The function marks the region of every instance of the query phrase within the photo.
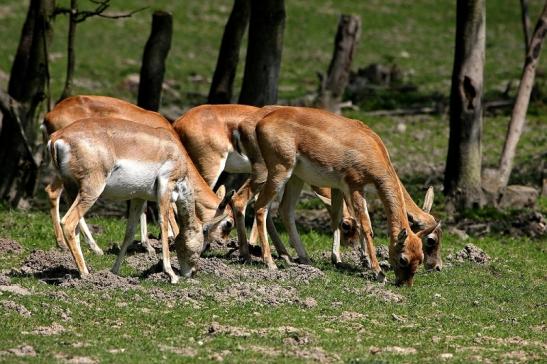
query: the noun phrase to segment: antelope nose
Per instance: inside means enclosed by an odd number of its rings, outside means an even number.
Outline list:
[[[442,270],[442,266],[440,264],[436,264],[434,267],[434,270],[438,272]]]

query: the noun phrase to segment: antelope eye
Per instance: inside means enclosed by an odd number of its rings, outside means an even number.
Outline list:
[[[226,228],[224,229],[231,229],[233,226],[233,222],[231,220],[227,220],[225,223],[224,227]]]
[[[405,257],[401,256],[399,260],[399,262],[400,266],[405,267],[409,264],[408,260]]]

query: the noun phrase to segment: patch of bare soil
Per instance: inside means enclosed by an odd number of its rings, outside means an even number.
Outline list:
[[[329,363],[334,361],[338,361],[341,359],[335,354],[329,354],[325,352],[325,350],[320,347],[316,347],[303,349],[299,348],[291,347],[286,353],[287,355],[292,356],[309,361],[323,363]]]
[[[17,312],[19,314],[23,317],[27,318],[31,316],[32,313],[24,306],[15,302],[10,300],[6,300],[1,302],[1,306],[2,306],[4,310],[13,311]]]
[[[457,262],[462,263],[466,261],[481,265],[488,264],[491,259],[483,250],[473,244],[467,244],[462,250],[454,254],[450,254],[446,259],[450,262]]]
[[[216,301],[228,303],[235,302],[245,302],[252,301],[264,305],[296,304],[300,305],[304,305],[305,300],[301,299],[298,295],[296,289],[292,287],[284,287],[277,285],[263,285],[253,282],[239,282],[228,286],[213,294],[213,297]]]
[[[56,335],[66,331],[65,327],[58,323],[54,322],[49,326],[41,326],[32,331],[31,334],[47,336]]]
[[[30,295],[31,293],[28,289],[15,284],[11,285],[0,285],[0,292],[7,292],[19,295],[24,295],[22,296]]]
[[[20,254],[23,250],[22,246],[16,241],[14,240],[4,238],[0,238],[0,254]]]
[[[68,354],[62,353],[56,353],[55,358],[59,361],[69,364],[96,364],[98,361],[91,357],[81,356],[73,356]]]
[[[17,274],[33,276],[48,281],[53,281],[66,278],[68,276],[78,276],[78,271],[74,261],[69,252],[63,252],[56,250],[42,251],[44,250],[34,250],[31,253],[23,263],[19,270],[12,271],[12,275]]]
[[[32,346],[28,345],[22,345],[15,348],[9,349],[5,351],[0,352],[0,355],[9,354],[14,355],[18,357],[34,357],[36,356],[36,352]]]
[[[401,355],[417,354],[417,350],[415,348],[409,347],[389,346],[387,347],[382,347],[384,348],[376,347],[370,347],[369,352],[374,355],[374,354],[385,353],[391,353]]]
[[[164,345],[160,344],[159,347],[160,351],[165,351],[173,353],[177,355],[189,357],[194,357],[199,353],[196,349],[188,347],[176,347]]]
[[[72,287],[98,290],[113,289],[119,289],[123,290],[134,289],[139,285],[139,279],[132,277],[122,277],[115,274],[108,270],[101,270],[87,275],[82,278],[71,278],[64,281],[60,284],[63,287]]]

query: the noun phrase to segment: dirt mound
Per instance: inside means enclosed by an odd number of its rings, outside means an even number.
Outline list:
[[[23,250],[22,246],[16,241],[14,240],[4,238],[0,238],[0,254],[20,254]]]
[[[292,304],[305,305],[305,300],[301,299],[297,294],[297,290],[293,287],[284,287],[277,285],[262,285],[252,282],[242,282],[240,283],[235,283],[219,291],[214,293],[213,297],[216,301],[226,303],[241,302],[241,303],[251,301],[263,305],[271,305]]]
[[[42,250],[34,250],[24,262],[20,269],[14,272],[16,274],[29,275],[46,280],[54,280],[63,279],[69,276],[78,276],[78,271],[74,261],[68,252],[62,252],[55,250],[44,251]]]
[[[101,270],[87,275],[80,279],[71,278],[64,281],[60,284],[63,287],[72,287],[100,290],[109,289],[121,289],[123,290],[134,289],[138,286],[139,282],[138,278],[128,277],[121,277],[107,270]]]
[[[255,281],[261,281],[266,280],[280,282],[278,281],[285,282],[290,281],[299,284],[307,284],[312,280],[324,277],[324,273],[318,268],[308,265],[293,264],[287,267],[287,268],[275,270],[269,270],[264,267],[260,267],[259,269],[247,268],[241,269],[239,273],[242,278],[246,278]]]
[[[467,244],[462,250],[454,254],[450,254],[447,258],[448,261],[457,262],[464,263],[462,262],[469,261],[481,265],[489,263],[491,259],[483,250],[473,244]]]
[[[28,345],[22,345],[20,346],[15,348],[9,349],[8,350],[4,352],[0,352],[0,355],[4,353],[6,354],[10,354],[14,355],[18,357],[34,357],[36,356],[36,352],[32,346]]]
[[[30,311],[24,306],[15,302],[10,300],[5,300],[7,301],[2,301],[1,304],[4,310],[8,310],[17,312],[18,313],[23,317],[27,318],[31,316],[31,311]]]
[[[136,254],[130,255],[125,257],[125,263],[126,263],[137,271],[142,272],[148,270],[153,266],[157,264],[160,259],[156,254],[156,256],[152,256],[147,253],[140,254]]]

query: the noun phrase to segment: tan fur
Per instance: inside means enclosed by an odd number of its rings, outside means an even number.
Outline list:
[[[136,123],[167,130],[176,137],[175,133],[170,123],[158,113],[146,110],[123,100],[104,96],[89,96],[81,95],[67,98],[55,106],[56,107],[45,116],[44,124],[49,133],[59,130],[71,124],[77,120],[90,117],[108,117],[125,119]],[[201,176],[191,161],[188,164],[188,176],[194,188],[197,216],[204,224],[223,212],[216,211],[221,199],[215,194]],[[228,219],[211,231],[210,239],[225,239],[230,231],[224,227],[228,225],[233,225],[232,209],[228,208]],[[60,246],[66,245],[62,236],[58,235],[60,230],[56,217],[58,213],[58,206],[52,206],[51,213],[57,241]],[[46,188],[52,204],[56,201],[63,188],[55,188],[59,182],[55,182]],[[182,153],[187,157],[186,151],[182,148]]]
[[[421,237],[426,231],[415,234],[411,231],[407,216],[404,194],[399,180],[390,160],[387,150],[378,135],[365,125],[358,121],[349,119],[321,110],[306,108],[285,107],[271,112],[256,125],[257,141],[268,170],[266,183],[255,205],[260,238],[264,250],[269,250],[264,225],[264,220],[268,212],[268,204],[288,179],[295,175],[299,178],[309,178],[304,182],[333,187],[333,193],[338,190],[342,191],[347,201],[351,201],[348,207],[353,216],[357,218],[362,236],[362,247],[366,246],[374,270],[380,272],[372,239],[372,233],[369,228],[370,222],[364,211],[363,199],[364,186],[370,183],[374,184],[378,191],[387,213],[390,239],[390,261],[395,271],[398,284],[406,283],[412,285],[414,275],[423,258]],[[323,183],[316,178],[324,178]]]
[[[48,145],[55,166],[65,186],[72,195],[74,202],[61,221],[62,229],[70,250],[82,275],[88,274],[88,270],[79,246],[76,242],[75,231],[78,222],[101,195],[106,193],[109,198],[131,200],[130,213],[123,245],[112,271],[117,273],[124,255],[135,234],[135,227],[146,199],[158,201],[162,240],[163,264],[165,272],[169,274],[174,284],[178,279],[170,266],[169,249],[167,235],[170,203],[173,197],[173,191],[177,191],[178,196],[174,201],[177,205],[179,220],[185,222],[183,237],[177,238],[179,242],[177,249],[185,275],[189,275],[195,268],[195,254],[199,255],[203,241],[200,221],[195,217],[193,195],[191,189],[180,192],[187,179],[189,161],[180,142],[172,132],[163,128],[155,128],[135,123],[127,120],[110,118],[90,118],[77,121],[52,134]],[[149,180],[137,178],[137,183],[115,174],[124,168],[122,163],[129,163],[150,163],[152,170],[137,171],[138,176],[147,175]],[[112,191],[112,178],[122,178],[115,181],[117,188]]]
[[[222,170],[222,164],[229,153],[240,152],[244,155],[249,153],[258,155],[258,151],[246,150],[256,144],[254,134],[255,125],[266,114],[279,107],[270,106],[260,109],[252,106],[242,105],[201,105],[190,110],[174,122],[173,126],[188,151],[190,156],[205,179],[211,187],[215,185]],[[234,198],[235,213],[238,221],[238,234],[242,256],[248,257],[246,233],[243,222],[245,208],[247,204],[259,190],[264,181],[248,181]],[[278,252],[283,258],[288,259],[288,253],[276,232],[270,217],[269,222],[269,229]],[[262,172],[253,175],[262,175],[265,167],[261,160],[253,160],[253,169]],[[309,263],[306,252],[297,246],[297,250],[301,262]],[[355,230],[346,232],[345,241],[355,241]],[[344,208],[344,221],[351,221],[348,210]],[[330,194],[329,189],[317,189],[318,193]],[[233,140],[236,133],[240,140]],[[283,199],[280,206],[284,206]]]

